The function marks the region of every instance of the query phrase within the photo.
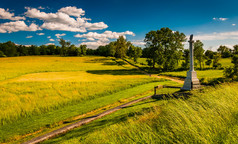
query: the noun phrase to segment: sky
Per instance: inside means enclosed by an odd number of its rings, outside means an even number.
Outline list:
[[[28,45],[35,45],[52,44],[59,45],[58,39],[62,38],[76,45],[85,44],[90,48],[94,49],[101,45],[106,45],[111,41],[115,41],[120,35],[124,36],[135,45],[144,47],[144,40],[146,33],[152,30],[157,30],[163,27],[168,27],[172,30],[182,32],[188,36],[193,33],[195,40],[201,40],[204,44],[204,49],[210,49],[215,50],[221,45],[225,45],[231,48],[233,45],[238,44],[238,0],[160,0],[69,0],[2,0],[0,4],[0,42],[12,41],[17,44]],[[185,48],[188,48],[188,43],[185,43]]]

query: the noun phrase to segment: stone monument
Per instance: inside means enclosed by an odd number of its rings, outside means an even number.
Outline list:
[[[188,41],[189,43],[190,59],[190,68],[188,72],[187,71],[187,76],[184,82],[184,84],[182,88],[180,89],[183,90],[189,90],[196,89],[200,88],[200,83],[197,77],[197,74],[195,70],[194,72],[194,54],[193,56],[194,50],[193,52],[194,46],[193,35],[190,35],[190,40]]]

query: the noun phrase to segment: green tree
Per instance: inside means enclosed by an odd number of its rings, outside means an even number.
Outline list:
[[[0,53],[0,57],[6,57],[6,56],[1,50]]]
[[[231,50],[227,47],[222,45],[220,46],[219,47],[217,50],[221,55],[224,59],[225,58],[231,57]]]
[[[234,49],[233,53],[236,54],[238,54],[238,45],[234,45],[233,47]]]
[[[177,31],[175,32],[168,28],[161,28],[160,30],[154,31],[150,31],[150,32],[146,34],[145,38],[146,46],[149,50],[148,59],[150,60],[146,60],[154,67],[156,62],[164,71],[173,70],[175,69],[175,67],[178,63],[179,59],[181,59],[182,54],[183,46],[182,42],[185,42],[186,38],[186,36],[184,34]]]
[[[137,47],[133,45],[131,45],[128,50],[128,56],[131,58],[133,58],[134,62],[137,62],[138,58],[142,56],[142,51],[141,47]]]
[[[235,65],[232,67],[225,68],[224,73],[225,77],[230,78],[232,78],[232,80],[238,80],[238,55],[234,55],[232,58],[232,63]]]
[[[205,55],[207,58],[212,59],[213,59],[214,53],[214,52],[210,50],[206,50]]]
[[[116,42],[115,45],[115,57],[118,58],[125,58],[126,56],[126,55],[128,48],[131,44],[132,43],[128,42],[127,41],[123,36],[119,36],[119,37]]]
[[[202,64],[204,60],[204,52],[205,50],[203,48],[203,43],[199,40],[197,40],[194,44],[194,55],[195,59],[199,62],[200,68],[201,70],[202,68]]]
[[[219,63],[219,61],[221,58],[221,54],[219,53],[215,53],[213,61],[213,68],[215,68],[215,69],[219,67],[220,65],[221,67],[221,63]]]
[[[62,37],[59,42],[60,46],[61,44],[61,48],[60,55],[63,56],[67,56],[69,47],[70,47],[71,43],[72,42],[67,41],[69,42],[65,41]]]
[[[182,68],[186,70],[189,69],[189,63],[190,59],[189,54],[190,53],[188,49],[185,49],[183,54],[184,60],[182,63]]]
[[[85,56],[87,51],[87,45],[80,45],[81,53],[82,56]]]
[[[15,43],[14,43],[10,41],[9,41],[5,43],[2,43],[0,46],[0,51],[1,51],[8,57],[18,56],[17,55],[17,49]]]

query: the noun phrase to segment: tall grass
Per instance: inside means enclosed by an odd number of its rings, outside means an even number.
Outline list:
[[[72,132],[65,135],[45,142],[46,143],[122,143],[124,144],[129,143],[237,143],[238,135],[238,116],[237,118],[238,110],[238,83],[234,83],[230,84],[223,84],[219,86],[207,88],[201,91],[195,91],[189,99],[164,99],[155,101],[151,100],[137,104],[133,107],[125,109],[89,125],[72,131]]]
[[[119,66],[109,58],[99,57],[66,57],[68,58],[60,57],[16,57],[12,58],[6,58],[0,59],[2,68],[0,72],[0,94],[0,125],[6,124],[21,117],[27,117],[33,114],[40,114],[53,109],[56,109],[64,105],[69,105],[73,103],[83,102],[101,96],[107,95],[121,90],[155,81],[155,79],[147,77],[138,73],[135,74],[134,70],[132,70],[130,65]]]

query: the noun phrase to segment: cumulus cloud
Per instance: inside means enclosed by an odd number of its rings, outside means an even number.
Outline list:
[[[132,44],[140,46],[144,46],[146,43],[142,40],[134,40],[136,41],[131,41]]]
[[[87,30],[83,27],[74,27],[66,24],[56,23],[48,22],[50,23],[46,22],[41,26],[41,28],[51,30],[60,30],[64,31],[79,32],[86,32]]]
[[[46,37],[50,39],[52,37],[50,36]]]
[[[99,40],[95,42],[83,42],[79,45],[87,45],[87,47],[93,49],[97,49],[99,45],[100,46],[104,46],[108,44],[109,43],[105,42]]]
[[[115,39],[119,38],[119,36],[131,35],[134,36],[136,35],[134,33],[130,31],[122,32],[119,33],[110,31],[105,31],[105,32],[100,34],[96,32],[90,32],[86,34],[78,34],[73,37],[84,38],[85,38],[89,40],[100,40],[102,43],[102,41],[106,42],[104,41],[109,41],[109,39]]]
[[[53,39],[49,39],[49,41],[56,41]]]
[[[66,13],[67,14],[71,16],[79,17],[85,15],[85,11],[80,8],[79,10],[77,7],[73,7],[69,6],[70,7],[65,7],[58,10],[60,12]]]
[[[55,45],[55,43],[46,43],[48,44],[44,44],[47,45]]]
[[[232,26],[236,26],[236,24],[232,24]]]
[[[35,18],[43,21],[44,22],[41,27],[42,28],[52,30],[72,31],[73,32],[86,32],[88,28],[88,30],[101,30],[107,28],[108,26],[103,22],[91,23],[87,21],[91,20],[91,19],[83,17],[80,16],[83,16],[85,13],[85,11],[76,7],[65,7],[60,9],[55,13],[48,13],[42,12],[38,9],[34,8],[31,8],[27,7],[27,12],[25,12],[25,15],[30,18]]]
[[[62,38],[60,37],[67,35],[64,33],[62,34],[56,34],[54,35],[58,38]]]
[[[34,36],[28,36],[25,38],[32,38]]]
[[[234,39],[238,39],[238,31],[234,31],[230,32],[225,32],[219,33],[215,33],[200,35],[195,35],[194,38],[195,39],[208,41],[211,40],[219,40]]]
[[[0,8],[0,19],[4,19],[15,20],[25,20],[25,17],[15,16],[15,14],[14,13],[10,13],[8,8],[7,10],[6,10],[2,8]]]
[[[45,35],[45,33],[37,33],[37,35]]]
[[[223,17],[219,18],[214,17],[213,20],[225,21],[229,19],[227,18],[221,18]]]
[[[39,5],[38,9],[46,9],[44,7],[40,6]]]
[[[0,25],[0,33],[5,33],[9,32],[8,33],[20,31],[34,31],[41,30],[41,28],[39,28],[39,26],[33,23],[28,26],[29,25],[26,25],[24,21],[15,21],[13,22],[9,22],[1,24]]]

